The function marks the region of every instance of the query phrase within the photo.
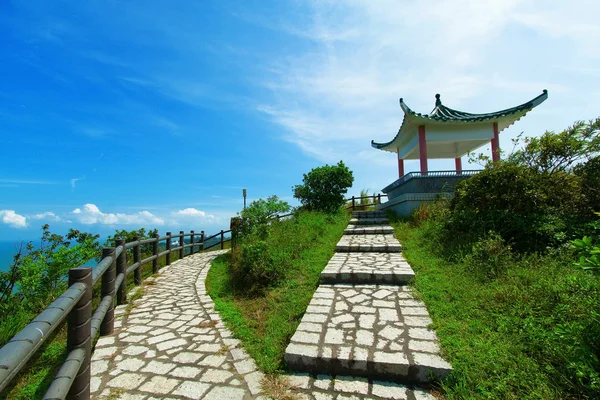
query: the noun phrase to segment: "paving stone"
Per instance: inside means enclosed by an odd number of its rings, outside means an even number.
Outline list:
[[[316,374],[320,373],[347,374],[372,378],[397,380],[413,383],[427,383],[430,373],[443,379],[452,368],[439,356],[439,347],[435,333],[426,327],[412,327],[406,324],[402,303],[409,304],[410,308],[418,307],[425,308],[423,303],[414,296],[409,287],[393,285],[362,285],[342,284],[328,285],[322,284],[318,288],[311,302],[318,298],[330,297],[334,299],[334,306],[321,325],[323,333],[316,342],[306,343],[306,330],[314,328],[314,322],[303,318],[286,351],[285,359],[291,369]],[[338,303],[346,303],[348,311],[337,311]],[[415,323],[414,317],[410,316],[408,321]],[[390,308],[388,304],[394,304],[396,308]],[[422,323],[430,321],[423,319]],[[350,322],[355,320],[359,323]]]
[[[205,289],[204,283],[211,260],[222,252],[197,254],[183,259],[162,270],[154,285],[147,285],[144,297],[136,301],[130,313],[125,313],[126,306],[117,307],[115,325],[122,327],[119,334],[101,338],[92,357],[91,395],[137,400],[200,399],[267,399],[261,394],[263,374],[257,370],[256,365],[224,325]],[[445,361],[439,357],[439,347],[426,328],[430,323],[426,308],[407,290],[392,290],[374,285],[370,289],[342,284],[340,293],[322,287],[318,288],[297,332],[305,342],[292,342],[287,349],[296,349],[298,361],[309,362],[305,368],[313,368],[312,359],[335,360],[348,371],[368,371],[369,358],[375,356],[371,349],[380,346],[383,359],[388,362],[388,352],[409,350],[409,361],[414,361],[410,352],[414,353],[419,362],[434,364],[439,369],[443,369]],[[296,373],[289,379],[294,388],[289,391],[299,399],[323,400],[342,399],[400,398],[406,392],[409,400],[431,398],[427,392],[419,389],[410,390],[395,383],[369,383],[366,379],[318,374]],[[398,268],[407,265],[399,253],[385,259]],[[348,260],[354,262],[353,255],[378,256],[377,253],[347,253]],[[202,328],[198,325],[216,320],[216,325]],[[337,343],[320,343],[326,337]],[[385,307],[389,312],[378,312]],[[377,267],[385,270],[384,264]]]
[[[173,393],[173,394],[181,396],[192,399],[198,399],[202,398],[202,396],[211,386],[208,384],[200,382],[186,381],[180,385]]]
[[[344,235],[336,245],[336,252],[397,252],[401,252],[401,246],[397,239],[391,234],[374,234],[372,235]]]
[[[414,272],[401,253],[369,252],[346,252],[342,253],[335,253],[322,272],[320,278],[322,283],[332,284],[335,283],[351,283],[360,284],[364,283],[399,284],[404,284],[414,277]]]
[[[223,399],[231,400],[235,400],[239,399],[240,400],[244,399],[245,393],[243,389],[230,387],[222,387],[214,387],[211,391],[207,393],[204,399],[209,400],[225,400]]]
[[[180,381],[175,379],[168,378],[161,376],[153,376],[150,380],[142,385],[139,390],[155,394],[165,394],[169,393],[172,389],[180,383]]]
[[[394,230],[391,226],[381,224],[379,225],[370,226],[366,225],[350,225],[344,230],[344,234],[358,235],[379,234],[393,234]]]
[[[113,378],[108,382],[107,386],[120,389],[131,390],[137,388],[146,378],[146,376],[140,374],[134,373],[121,373],[121,374]]]

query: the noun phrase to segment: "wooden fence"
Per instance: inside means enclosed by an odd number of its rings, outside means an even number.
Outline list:
[[[365,207],[374,206],[381,204],[381,194],[376,194],[378,195],[372,194],[374,195],[361,196],[357,197],[353,196],[351,198],[345,199],[346,203],[346,209],[354,211],[358,208],[359,210]],[[372,200],[372,203],[361,203],[362,199]]]
[[[4,390],[61,323],[67,318],[67,357],[42,399],[90,399],[90,364],[92,344],[98,333],[102,336],[111,334],[114,329],[114,297],[119,305],[126,303],[126,287],[127,277],[133,272],[133,281],[136,286],[142,285],[142,265],[152,263],[152,272],[157,274],[159,267],[159,258],[165,256],[166,265],[171,265],[171,254],[177,251],[180,259],[186,257],[186,250],[189,249],[189,255],[218,246],[223,249],[226,242],[232,240],[224,236],[232,230],[222,231],[206,238],[203,231],[198,235],[192,231],[186,234],[182,230],[177,236],[167,232],[166,236],[141,240],[137,238],[126,244],[124,240],[117,240],[115,247],[103,249],[101,261],[95,267],[82,267],[70,269],[68,276],[68,287],[65,292],[0,349],[0,393]],[[101,284],[101,301],[92,313],[92,289],[99,280]],[[152,244],[152,255],[142,260],[141,246]],[[133,264],[128,267],[126,253],[130,248],[133,254]],[[221,239],[206,247],[204,244],[217,237]],[[159,252],[161,241],[165,241],[165,250]],[[172,239],[178,239],[178,247],[172,247]],[[184,243],[186,237],[190,237],[189,244]]]

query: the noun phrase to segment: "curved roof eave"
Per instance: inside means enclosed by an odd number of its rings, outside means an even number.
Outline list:
[[[379,143],[372,140],[370,145],[374,148],[391,152],[395,152],[395,148],[389,147],[396,142],[407,121],[407,117],[415,117],[426,122],[434,122],[443,123],[447,122],[454,123],[473,123],[493,120],[519,113],[525,112],[526,113],[516,119],[519,119],[529,111],[537,106],[546,100],[548,96],[548,92],[545,88],[542,93],[526,103],[499,111],[490,113],[474,114],[452,109],[444,106],[440,103],[428,114],[417,113],[410,109],[404,102],[402,98],[399,99],[400,106],[404,113],[403,121],[396,135],[391,141],[383,143]],[[439,95],[436,96],[439,101]]]

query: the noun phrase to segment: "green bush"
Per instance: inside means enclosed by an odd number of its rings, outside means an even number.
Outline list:
[[[595,157],[586,162],[579,165],[574,168],[574,173],[581,178],[582,194],[585,198],[585,203],[591,211],[600,211],[600,157]]]
[[[258,292],[267,287],[277,283],[285,275],[281,265],[277,264],[270,253],[269,244],[261,239],[252,243],[242,243],[235,250],[233,254],[232,265],[232,275],[235,281],[242,283],[252,293]]]
[[[485,279],[493,279],[505,274],[510,264],[513,260],[511,251],[511,247],[507,245],[500,235],[491,230],[487,235],[476,242],[472,247],[471,251],[464,259],[467,269],[476,276]]]
[[[354,178],[351,170],[341,161],[336,165],[327,165],[315,168],[303,176],[303,184],[294,186],[294,197],[299,200],[306,210],[321,211],[328,213],[335,213],[340,207],[344,205],[344,196],[352,185]]]
[[[291,206],[286,202],[274,195],[265,199],[259,199],[251,202],[249,206],[244,209],[240,214],[239,237],[254,235],[264,240],[268,233],[268,224],[272,223],[277,215],[283,215],[291,210]]]
[[[582,193],[581,179],[572,173],[557,171],[551,174],[543,173],[529,166],[500,161],[493,166],[489,166],[476,175],[457,184],[454,196],[451,201],[448,228],[451,236],[466,235],[474,242],[491,231],[495,231],[518,251],[544,251],[549,247],[555,247],[565,242],[568,237],[572,238],[579,235],[584,224],[590,221],[591,214]]]

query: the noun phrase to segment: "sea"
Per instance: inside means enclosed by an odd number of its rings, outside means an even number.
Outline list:
[[[0,271],[5,271],[9,269],[9,266],[13,259],[13,257],[17,251],[15,247],[18,243],[14,241],[0,241]]]

